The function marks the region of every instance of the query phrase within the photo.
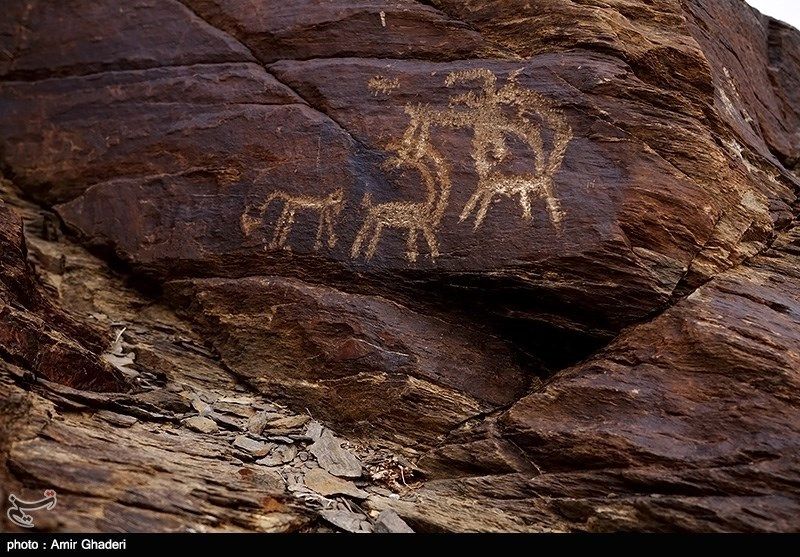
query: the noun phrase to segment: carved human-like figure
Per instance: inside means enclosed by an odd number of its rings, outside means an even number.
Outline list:
[[[480,93],[470,92],[454,96],[451,100],[453,106],[461,105],[467,107],[462,116],[449,116],[459,122],[459,127],[467,125],[473,130],[472,155],[478,177],[478,183],[475,191],[463,208],[458,220],[463,221],[475,213],[474,228],[478,228],[482,223],[495,196],[518,196],[524,220],[532,220],[531,202],[536,197],[544,198],[551,222],[558,228],[563,214],[553,188],[553,176],[561,166],[572,131],[563,115],[553,109],[549,101],[537,92],[520,87],[512,74],[503,87],[498,89],[495,75],[487,69],[470,69],[449,74],[445,81],[448,86],[464,81],[479,80],[484,82]],[[530,172],[521,174],[504,173],[496,168],[508,157],[507,136],[514,136],[528,145],[533,154],[534,169]],[[540,127],[529,119],[528,115],[536,116],[551,129],[553,136],[551,149],[546,153]],[[504,106],[516,107],[516,118],[510,118],[503,110]]]

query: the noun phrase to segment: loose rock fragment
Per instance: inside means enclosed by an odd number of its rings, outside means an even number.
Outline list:
[[[213,420],[202,416],[194,416],[184,420],[183,422],[188,428],[201,433],[209,434],[218,432],[219,428]]]
[[[136,417],[103,410],[104,411],[99,411],[94,415],[113,425],[120,427],[130,427],[135,424],[138,420]]]
[[[249,419],[247,425],[247,431],[255,435],[260,435],[263,431],[269,419],[268,413],[264,412],[258,412]]]
[[[122,355],[111,354],[107,353],[102,355],[102,359],[109,363],[121,372],[127,377],[135,377],[140,373],[128,367],[135,364],[134,352],[130,352],[130,353]]]
[[[254,435],[260,435],[262,432],[266,424],[266,419],[263,413],[257,413],[249,419],[246,428],[248,432]]]
[[[306,430],[306,436],[316,442],[321,436],[323,432],[324,428],[319,422],[315,421],[311,421],[308,426]]]
[[[336,527],[351,533],[367,533],[372,531],[372,526],[363,515],[344,510],[324,510],[320,512],[321,517]]]
[[[255,457],[259,458],[267,455],[272,448],[272,445],[261,442],[250,438],[245,435],[238,435],[233,442],[233,446]]]
[[[290,437],[279,435],[270,435],[266,437],[272,441],[290,445],[296,441]]]
[[[207,403],[203,401],[199,398],[195,397],[192,401],[191,405],[194,410],[197,411],[200,416],[206,416],[210,415],[213,411],[212,407]]]
[[[191,412],[192,408],[189,400],[180,394],[168,391],[164,389],[156,389],[138,393],[133,396],[131,401],[132,405],[160,415],[166,415],[170,413],[179,415]]]
[[[380,513],[376,519],[374,527],[375,533],[415,533],[398,514],[394,510],[386,509]]]
[[[218,414],[222,414],[237,419],[248,420],[257,413],[251,406],[249,406],[227,400],[220,399],[215,404],[214,411]]]
[[[281,429],[288,430],[298,428],[306,424],[310,420],[310,416],[299,414],[301,415],[289,416],[270,421],[268,424],[271,429]]]
[[[320,468],[313,468],[307,472],[304,478],[305,485],[310,489],[321,495],[328,497],[336,495],[343,495],[357,499],[364,499],[368,497],[368,493],[360,489],[351,481],[341,479]]]
[[[223,415],[217,412],[212,412],[207,416],[212,419],[220,426],[226,429],[234,431],[241,431],[243,428],[243,423],[238,420],[233,419]]]
[[[267,466],[279,466],[291,462],[297,455],[297,448],[293,445],[278,445],[272,444],[268,445],[270,449],[264,458],[257,461],[257,464],[261,464]]]
[[[341,447],[342,440],[338,439],[329,431],[325,430],[316,442],[309,447],[309,451],[315,456],[320,466],[335,476],[346,477],[360,477],[362,473],[362,467],[361,463],[357,457],[347,450]]]

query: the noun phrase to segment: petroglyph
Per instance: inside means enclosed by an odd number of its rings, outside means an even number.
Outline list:
[[[375,203],[369,191],[363,196],[362,205],[366,213],[349,252],[352,258],[365,257],[368,261],[374,257],[386,229],[406,230],[406,258],[413,263],[419,259],[419,236],[424,239],[431,261],[439,256],[438,230],[448,205],[452,186],[448,162],[433,144],[431,132],[438,128],[472,130],[471,156],[478,179],[476,187],[459,216],[460,223],[474,216],[473,226],[476,231],[484,221],[491,206],[497,197],[518,198],[524,220],[531,221],[533,217],[532,203],[537,199],[543,199],[551,223],[558,229],[564,214],[554,191],[553,178],[562,163],[573,133],[564,116],[541,94],[519,86],[516,72],[511,74],[499,88],[496,76],[487,69],[468,69],[449,73],[444,81],[447,87],[477,82],[478,89],[451,95],[447,109],[434,109],[428,104],[405,105],[409,123],[401,138],[385,146],[392,155],[384,164],[384,168],[408,170],[419,176],[426,192],[424,199]],[[253,218],[247,210],[241,219],[242,229],[247,236],[262,222],[267,209],[273,201],[283,201],[283,207],[274,229],[270,247],[289,249],[288,242],[298,211],[317,212],[318,220],[314,249],[319,251],[325,238],[328,247],[333,248],[337,241],[334,224],[344,205],[344,191],[339,189],[324,197],[293,195],[280,190],[270,194],[258,208],[258,218]],[[520,142],[530,150],[530,171],[521,173],[501,170],[502,163],[511,159],[510,138]],[[375,75],[366,85],[374,94],[387,93],[399,87],[398,79]],[[545,139],[542,132],[546,127],[550,131],[549,148],[545,148]]]
[[[399,228],[408,230],[406,256],[412,263],[418,259],[418,235],[423,234],[432,260],[439,256],[437,232],[449,200],[451,185],[447,163],[431,142],[431,128],[471,129],[473,133],[471,155],[478,177],[476,189],[465,205],[459,217],[461,223],[474,214],[474,230],[478,229],[483,222],[492,203],[497,196],[518,197],[523,217],[526,221],[532,220],[532,203],[537,197],[544,200],[551,223],[558,229],[564,215],[553,187],[553,177],[562,164],[567,147],[572,137],[572,131],[564,116],[544,97],[537,92],[523,88],[517,82],[517,73],[512,73],[502,87],[498,88],[496,75],[486,69],[471,69],[449,73],[445,80],[446,87],[476,81],[482,85],[479,91],[470,91],[452,96],[448,108],[443,110],[434,109],[427,105],[406,106],[405,111],[410,117],[409,125],[401,139],[385,147],[396,154],[387,163],[396,168],[411,168],[419,174],[427,192],[425,200],[419,202],[401,201],[373,204],[371,193],[365,195],[362,204],[367,214],[352,246],[351,255],[354,259],[362,254],[369,260],[375,255],[384,228]],[[529,148],[534,156],[531,171],[523,174],[503,172],[498,168],[510,155],[507,138],[516,138]],[[376,94],[396,87],[396,81],[375,75],[367,86]],[[542,131],[547,125],[552,135],[550,150],[546,149]]]
[[[396,78],[389,78],[379,75],[374,75],[369,81],[367,85],[369,90],[376,96],[380,93],[387,94],[387,96],[390,92],[399,88],[399,80]]]
[[[469,111],[457,111],[449,117],[457,127],[469,126],[473,130],[472,155],[478,177],[476,190],[465,205],[459,217],[461,223],[475,213],[474,230],[481,225],[495,196],[518,197],[524,220],[532,220],[532,200],[538,197],[545,201],[550,220],[558,228],[564,215],[553,187],[553,177],[562,164],[567,146],[572,137],[572,131],[563,115],[556,111],[547,99],[537,92],[520,87],[516,81],[516,75],[512,74],[501,88],[497,89],[497,79],[493,73],[484,69],[473,69],[450,73],[445,80],[447,86],[470,81],[482,81],[481,92],[468,92],[451,98],[451,106],[465,105]],[[497,169],[498,165],[509,157],[506,136],[515,137],[525,143],[534,155],[534,169],[526,174],[508,174]],[[528,115],[538,117],[553,133],[551,149],[546,153],[540,126],[530,120]],[[503,110],[504,106],[514,107],[516,118],[510,118]]]
[[[261,222],[270,204],[277,200],[283,202],[283,209],[276,223],[270,248],[280,248],[289,249],[287,242],[295,221],[297,211],[309,211],[318,213],[318,224],[314,247],[315,252],[323,246],[323,235],[327,236],[327,246],[332,249],[338,241],[334,231],[334,221],[341,211],[344,205],[344,191],[340,188],[326,196],[319,197],[300,195],[293,195],[283,191],[275,191],[265,199],[258,208],[259,219],[253,219],[246,210],[241,219],[242,229],[247,237],[251,233],[255,224]]]
[[[404,109],[410,117],[410,124],[400,140],[386,147],[396,154],[384,164],[388,167],[401,168],[406,167],[414,170],[421,176],[427,192],[425,200],[420,202],[405,202],[401,201],[373,204],[370,192],[365,194],[362,204],[367,212],[364,222],[357,234],[350,254],[354,259],[361,254],[363,246],[366,259],[371,259],[377,250],[384,228],[407,229],[406,258],[413,263],[418,259],[418,237],[421,233],[427,244],[431,260],[439,255],[436,232],[448,203],[451,185],[448,167],[442,156],[431,144],[430,130],[435,114],[428,105],[409,106]]]
[[[215,170],[215,173],[218,184],[222,186],[229,186],[236,183],[240,180],[242,175],[240,170],[235,168],[223,168]]]

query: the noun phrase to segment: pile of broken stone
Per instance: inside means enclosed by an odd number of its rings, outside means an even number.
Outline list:
[[[320,516],[333,526],[352,533],[380,532],[385,533],[409,533],[414,532],[392,509],[366,511],[359,503],[374,494],[395,499],[400,499],[401,484],[391,478],[392,468],[396,469],[406,490],[413,500],[406,477],[413,478],[414,468],[403,459],[381,451],[353,446],[341,439],[309,415],[285,415],[273,407],[259,410],[247,419],[246,424],[216,411],[213,406],[198,396],[191,403],[197,414],[186,418],[181,423],[198,433],[229,436],[235,456],[245,462],[254,461],[256,465],[277,469],[285,481],[287,490],[305,505],[318,511]],[[377,485],[382,480],[395,490]]]

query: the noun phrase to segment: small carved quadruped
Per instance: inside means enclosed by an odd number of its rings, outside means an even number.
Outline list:
[[[323,235],[327,236],[326,244],[330,249],[336,245],[337,237],[334,231],[334,222],[344,207],[344,191],[339,188],[326,196],[320,197],[301,195],[293,195],[283,191],[276,191],[269,195],[258,207],[259,223],[263,218],[272,201],[283,201],[283,209],[275,225],[273,236],[269,246],[273,249],[281,248],[289,250],[288,239],[293,227],[297,211],[308,211],[318,213],[318,224],[314,247],[315,252],[323,246]],[[251,226],[246,212],[242,217],[242,225],[245,235],[249,235]]]

